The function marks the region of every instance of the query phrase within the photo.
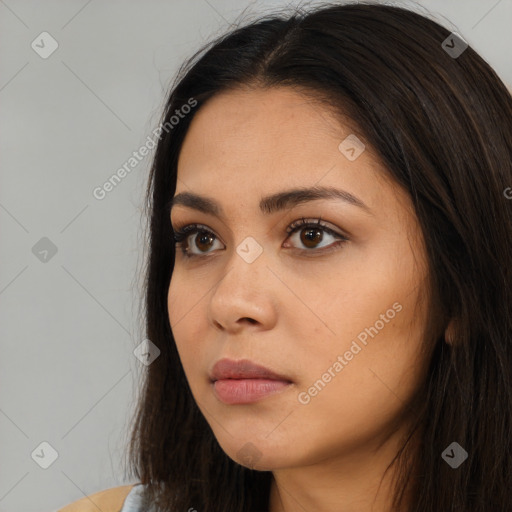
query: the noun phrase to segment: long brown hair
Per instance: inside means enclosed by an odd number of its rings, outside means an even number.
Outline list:
[[[512,96],[492,68],[469,45],[432,19],[397,6],[361,3],[340,5],[328,4],[313,9],[268,15],[229,32],[202,48],[181,68],[167,100],[161,123],[168,123],[158,143],[147,189],[148,242],[149,254],[145,277],[145,334],[162,353],[147,369],[130,439],[130,474],[146,486],[146,499],[161,511],[240,512],[266,510],[272,472],[256,471],[237,464],[223,452],[193,398],[178,355],[167,311],[167,295],[176,257],[168,204],[176,190],[178,154],[194,115],[209,98],[230,88],[287,86],[299,89],[352,121],[388,169],[391,177],[409,193],[426,243],[429,272],[429,323],[425,342],[430,359],[428,376],[413,401],[416,421],[411,430],[421,432],[419,447],[412,458],[406,446],[396,456],[397,474],[394,511],[399,509],[407,487],[415,480],[411,512],[483,512],[512,510],[512,234],[512,202],[505,191],[512,186]],[[440,455],[455,441],[467,451],[468,459],[454,470]],[[451,345],[445,342],[443,334],[451,318],[457,319]],[[195,108],[180,110],[192,101],[197,102]],[[187,111],[176,123],[176,110]]]

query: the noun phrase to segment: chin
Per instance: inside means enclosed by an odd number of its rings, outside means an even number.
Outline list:
[[[219,442],[224,452],[235,462],[249,469],[260,471],[269,471],[293,465],[291,458],[293,448],[278,440],[260,439],[247,435],[243,437],[225,439]]]

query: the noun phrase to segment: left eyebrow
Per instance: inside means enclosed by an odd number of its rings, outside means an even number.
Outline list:
[[[351,205],[361,208],[367,213],[373,216],[374,214],[370,208],[360,199],[347,191],[330,187],[317,187],[308,188],[299,188],[284,191],[264,197],[260,200],[259,207],[262,212],[268,215],[288,209],[290,209],[298,205],[317,200],[326,199],[334,199],[341,200]],[[225,214],[221,206],[212,198],[189,192],[184,192],[178,194],[171,199],[169,203],[169,212],[176,205],[182,205],[189,208],[195,209],[204,213],[226,218]]]

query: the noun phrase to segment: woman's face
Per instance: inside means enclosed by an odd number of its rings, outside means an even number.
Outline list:
[[[425,373],[425,362],[419,357],[426,310],[418,295],[426,290],[426,270],[423,241],[408,195],[384,178],[384,169],[368,146],[360,146],[348,125],[341,125],[329,111],[288,88],[231,91],[215,96],[194,117],[181,150],[176,194],[191,193],[208,199],[218,213],[177,203],[170,212],[173,229],[197,222],[207,233],[192,233],[183,241],[192,257],[187,258],[178,246],[168,297],[169,318],[180,358],[195,400],[225,452],[238,463],[263,470],[303,466],[382,445]],[[220,380],[214,385],[210,377],[214,364],[222,358],[253,361],[284,377],[287,382],[259,380]],[[366,206],[338,197],[312,199],[310,192],[261,202],[265,198],[312,187],[337,189],[355,197]],[[310,224],[322,218],[322,226],[301,226],[289,235],[286,228],[303,218]]]

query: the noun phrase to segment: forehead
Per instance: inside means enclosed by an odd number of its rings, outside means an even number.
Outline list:
[[[210,99],[197,113],[191,123],[180,152],[176,192],[193,192],[208,196],[217,196],[220,202],[253,198],[256,202],[263,194],[298,187],[329,186],[343,189],[362,199],[370,207],[376,207],[386,198],[386,192],[396,192],[386,175],[385,169],[367,145],[362,153],[354,160],[350,160],[340,151],[339,144],[354,133],[350,125],[345,123],[332,111],[318,102],[289,88],[282,87],[267,89],[240,89],[219,94]]]
[[[320,151],[325,150],[340,138],[344,131],[351,132],[342,127],[332,112],[312,99],[285,87],[265,89],[238,89],[218,94],[203,105],[192,121],[181,151],[180,159],[190,160],[190,156],[205,157],[204,153],[208,150],[208,157],[222,160],[228,157],[231,162],[239,164],[238,159],[246,160],[256,158],[265,163],[278,157],[290,161],[299,160],[306,154],[313,158],[318,158]],[[204,145],[203,156],[198,153],[198,144]],[[191,150],[195,155],[188,155]]]

